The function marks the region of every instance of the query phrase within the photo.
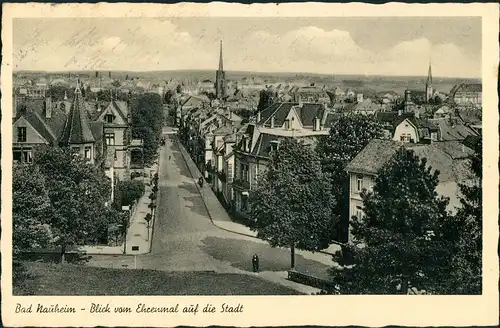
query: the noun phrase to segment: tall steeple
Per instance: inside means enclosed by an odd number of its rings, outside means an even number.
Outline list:
[[[428,75],[426,84],[428,85],[432,85],[432,76],[431,61],[429,61]]]
[[[434,94],[434,91],[432,85],[432,76],[431,61],[429,61],[428,76],[427,75],[426,88],[426,102],[430,102],[433,98]]]
[[[217,71],[216,72],[216,79],[214,87],[215,85],[216,98],[220,100],[224,98],[226,95],[226,84],[225,73],[223,69],[223,62],[222,43],[222,39],[220,42],[220,50],[219,67]]]
[[[219,69],[217,70],[222,71],[223,71],[223,58],[222,43],[222,39],[220,42],[220,52],[219,65]]]

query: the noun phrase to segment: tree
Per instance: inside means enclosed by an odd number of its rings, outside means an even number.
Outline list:
[[[323,172],[328,175],[331,185],[332,192],[336,200],[333,210],[335,214],[341,218],[340,226],[333,230],[334,237],[345,243],[346,239],[348,222],[349,186],[349,176],[345,169],[349,162],[373,139],[382,137],[383,133],[382,126],[371,117],[363,115],[349,115],[347,116],[341,116],[337,122],[331,126],[329,135],[323,138],[319,139],[318,145],[316,149],[321,160]]]
[[[318,157],[311,148],[294,139],[283,139],[277,151],[272,152],[268,168],[257,182],[257,186],[250,196],[250,218],[256,223],[252,230],[257,231],[257,237],[268,241],[272,247],[291,247],[291,267],[294,268],[294,248],[306,250],[317,251],[327,247],[330,241],[329,232],[336,222],[336,218],[331,211],[330,207],[325,205],[334,201],[330,192],[330,187],[322,172],[321,166]]]
[[[22,284],[24,270],[18,258],[21,251],[46,247],[52,242],[52,235],[50,226],[50,222],[53,211],[46,189],[46,185],[45,180],[38,167],[30,165],[14,166],[12,188],[13,196],[12,211],[13,227],[12,240],[13,252],[13,279],[16,284]]]
[[[55,243],[61,247],[61,258],[63,262],[67,247],[75,245],[101,242],[107,238],[107,227],[120,219],[116,211],[105,204],[110,200],[111,190],[111,183],[108,177],[97,167],[88,163],[84,158],[72,155],[69,149],[63,148],[42,147],[35,150],[34,159],[34,165],[39,166],[40,170],[45,177],[46,181],[51,181],[46,186],[49,199],[53,209],[53,213],[50,224],[55,237]]]
[[[257,111],[261,111],[270,106],[274,103],[277,98],[277,93],[272,91],[272,90],[265,89],[261,91],[259,95],[259,101],[257,109]]]
[[[118,88],[121,86],[121,82],[120,84],[119,80],[114,80],[111,84],[113,87]]]
[[[182,87],[179,83],[179,85],[177,85],[176,89],[176,93],[178,93],[178,94],[182,92]]]
[[[332,273],[341,293],[364,294],[406,294],[411,286],[432,293],[449,279],[450,241],[444,233],[442,227],[448,219],[447,207],[448,199],[437,195],[436,190],[439,172],[427,166],[426,159],[417,157],[412,151],[401,148],[379,172],[372,191],[362,191],[364,218],[352,217],[352,232],[358,245],[345,246],[345,254],[350,254],[354,263],[341,263],[343,264],[355,264],[342,270],[333,269]]]
[[[476,148],[474,154],[470,156],[470,168],[473,175],[471,181],[466,182],[459,185],[461,195],[460,199],[461,205],[455,217],[450,218],[448,224],[443,227],[445,233],[454,241],[453,256],[451,263],[451,273],[447,284],[443,284],[441,292],[445,293],[464,294],[480,294],[482,287],[482,149],[482,145],[480,142]]]
[[[144,160],[146,163],[150,163],[154,160],[159,144],[162,131],[163,121],[163,110],[160,95],[153,93],[147,93],[137,97],[131,102],[132,118],[132,129],[133,138],[138,139],[142,139],[144,142]]]
[[[166,103],[171,103],[172,97],[174,96],[174,92],[173,91],[169,89],[165,94],[164,99]]]
[[[120,181],[117,186],[117,190],[119,190],[120,200],[119,198],[120,204],[120,209],[122,205],[123,206],[128,206],[132,205],[132,203],[136,201],[144,194],[145,190],[145,186],[143,182],[138,180],[130,180],[128,181]]]

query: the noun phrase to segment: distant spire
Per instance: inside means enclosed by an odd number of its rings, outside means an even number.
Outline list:
[[[223,71],[223,58],[222,43],[222,39],[220,42],[220,52],[219,67],[219,71]]]
[[[75,93],[81,94],[80,84],[80,80],[78,74],[77,76],[77,81],[75,91]]]
[[[429,66],[428,71],[427,84],[430,85],[432,84],[432,75],[431,64],[431,60],[429,60]]]

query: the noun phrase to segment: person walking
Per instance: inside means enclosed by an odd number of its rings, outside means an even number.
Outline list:
[[[253,268],[253,272],[259,272],[259,258],[257,254],[254,254],[252,260]]]

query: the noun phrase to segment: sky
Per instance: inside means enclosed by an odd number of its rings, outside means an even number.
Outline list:
[[[14,70],[70,71],[75,70],[99,70],[142,71],[199,69],[215,70],[218,66],[220,41],[223,41],[224,70],[229,71],[277,72],[303,72],[329,74],[420,76],[427,75],[428,66],[431,61],[434,76],[448,77],[479,78],[481,74],[481,19],[476,17],[381,17],[373,18],[361,17],[283,18],[182,18],[35,18],[14,20],[13,51]]]

